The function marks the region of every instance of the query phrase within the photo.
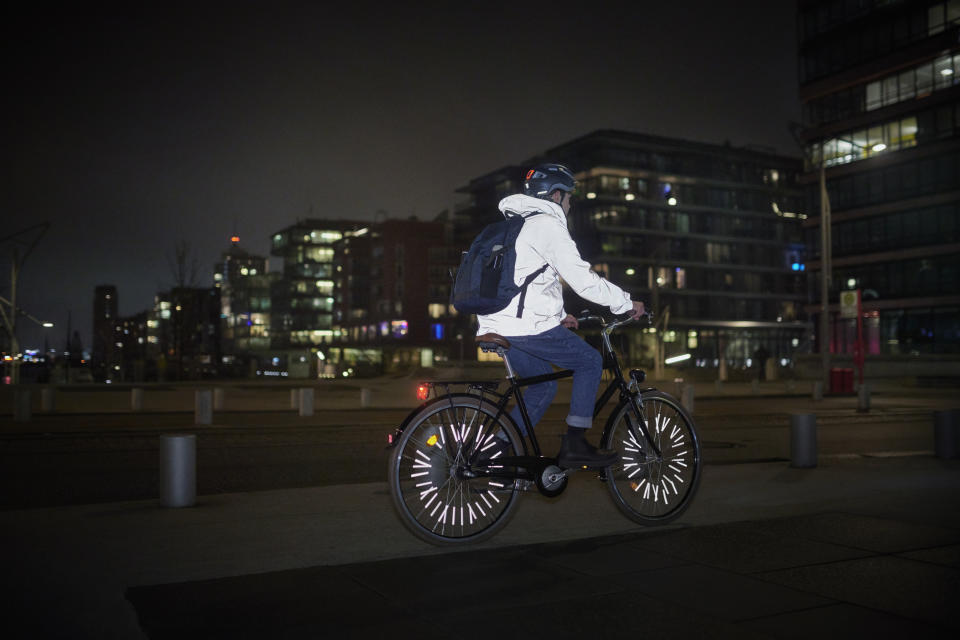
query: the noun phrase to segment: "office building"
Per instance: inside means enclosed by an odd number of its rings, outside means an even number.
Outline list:
[[[857,338],[857,318],[840,318],[838,299],[843,290],[861,290],[864,347],[868,357],[960,353],[960,282],[957,271],[960,248],[960,0],[897,2],[862,0],[855,2],[801,0],[798,4],[800,97],[803,104],[803,141],[806,151],[805,182],[809,217],[804,224],[809,253],[810,315],[821,314],[821,204],[819,178],[823,167],[830,220],[829,350],[837,354],[851,354]]]
[[[664,359],[689,356],[686,366],[719,369],[723,378],[728,367],[743,369],[754,366],[755,354],[765,352],[775,363],[790,364],[795,354],[808,350],[809,328],[801,311],[807,295],[805,280],[806,258],[800,224],[806,216],[797,179],[802,166],[799,158],[786,157],[764,149],[708,144],[622,131],[600,130],[563,144],[516,166],[506,167],[474,179],[459,191],[470,196],[470,201],[455,213],[466,234],[460,244],[495,216],[500,198],[521,191],[522,171],[539,162],[559,162],[573,169],[579,186],[567,223],[583,257],[597,270],[655,310],[658,329],[628,331],[624,346],[631,361],[662,365]],[[574,314],[587,304],[570,297],[566,309]]]

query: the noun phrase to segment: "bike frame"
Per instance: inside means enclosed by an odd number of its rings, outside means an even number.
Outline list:
[[[640,431],[635,437],[645,439],[656,455],[660,457],[660,451],[647,429],[646,422],[643,418],[641,393],[653,388],[643,389],[636,393],[631,392],[629,385],[624,378],[619,360],[610,340],[610,334],[621,322],[602,327],[603,349],[611,364],[606,368],[613,372],[613,378],[595,403],[593,416],[597,417],[615,393],[619,390],[621,402],[629,403]],[[498,346],[496,351],[504,360],[509,374],[507,378],[511,387],[502,394],[490,392],[499,397],[495,419],[499,419],[505,412],[511,397],[515,397],[533,453],[536,457],[541,457],[542,453],[524,401],[521,388],[574,376],[574,372],[568,369],[531,377],[517,377],[509,363],[508,354],[503,348]]]

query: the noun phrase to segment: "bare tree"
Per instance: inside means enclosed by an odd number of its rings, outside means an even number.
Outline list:
[[[176,243],[172,254],[168,254],[167,258],[170,274],[173,280],[170,293],[171,301],[171,324],[174,353],[174,358],[177,365],[176,377],[181,380],[184,376],[184,366],[185,348],[188,333],[183,305],[192,294],[189,290],[197,287],[199,280],[199,261],[189,242],[185,240],[181,240]]]

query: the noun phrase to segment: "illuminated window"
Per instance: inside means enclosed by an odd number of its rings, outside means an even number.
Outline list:
[[[408,324],[406,320],[395,320],[390,322],[390,331],[393,337],[397,337],[398,338],[406,336],[408,333]]]
[[[698,345],[698,335],[696,331],[687,331],[687,349],[696,349]]]
[[[428,313],[431,318],[439,318],[444,316],[446,312],[447,305],[435,303],[428,304]]]

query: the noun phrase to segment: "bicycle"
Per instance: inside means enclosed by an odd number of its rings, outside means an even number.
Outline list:
[[[428,381],[419,387],[423,401],[388,438],[388,482],[393,505],[404,525],[417,537],[439,546],[478,542],[494,535],[507,524],[517,507],[521,493],[534,485],[543,496],[556,497],[566,489],[569,475],[580,469],[562,469],[556,459],[543,455],[521,394],[522,387],[572,376],[570,369],[526,378],[517,377],[509,362],[509,341],[494,333],[476,337],[480,350],[497,353],[504,361],[510,388],[499,393],[500,381]],[[598,416],[617,391],[620,400],[605,424],[600,447],[617,451],[620,461],[599,471],[599,479],[607,483],[612,500],[627,518],[644,525],[660,525],[676,519],[688,508],[696,492],[701,474],[700,445],[692,418],[674,397],[653,387],[639,388],[645,382],[645,372],[632,368],[626,381],[610,337],[614,330],[634,320],[630,317],[607,321],[598,316],[582,315],[578,322],[600,321],[605,368],[613,373],[611,381],[595,404],[594,417]],[[525,440],[506,409],[511,397],[516,399],[527,433]],[[466,391],[450,391],[451,386],[466,386]]]

